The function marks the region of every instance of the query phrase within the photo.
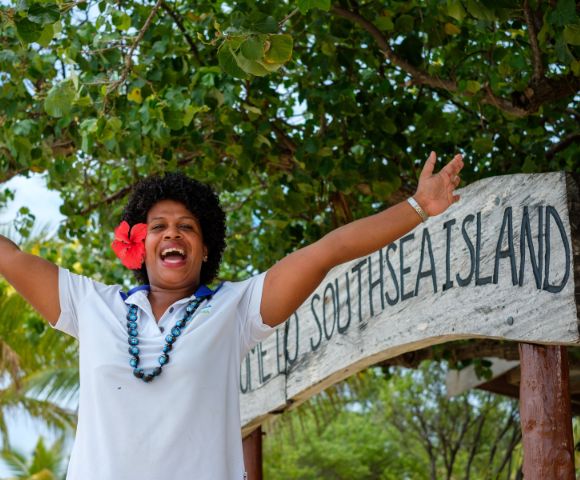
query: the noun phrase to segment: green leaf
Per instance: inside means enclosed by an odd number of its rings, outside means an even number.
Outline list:
[[[465,18],[466,12],[461,1],[462,0],[447,0],[447,14],[451,17],[455,19],[460,22]]]
[[[99,127],[97,133],[99,139],[103,142],[112,141],[115,137],[118,131],[122,128],[123,124],[121,119],[117,117],[109,117],[105,122],[99,121],[98,124]],[[102,116],[101,119],[105,120]]]
[[[410,15],[405,14],[398,17],[395,22],[395,27],[397,31],[404,33],[408,33],[413,31],[414,27],[414,17]]]
[[[445,24],[444,29],[444,30],[447,35],[451,35],[451,36],[460,34],[461,33],[461,29],[457,26],[449,22]]]
[[[13,141],[13,145],[17,153],[19,164],[27,166],[31,159],[31,154],[32,146],[30,142],[27,138],[23,137],[15,137]]]
[[[253,61],[260,60],[264,55],[264,41],[257,37],[250,37],[240,47],[242,55],[247,59]]]
[[[249,60],[241,55],[235,55],[236,62],[237,62],[239,67],[245,72],[257,76],[266,76],[269,72],[262,64],[256,61]]]
[[[564,27],[563,36],[564,40],[569,44],[578,46],[580,43],[580,24],[569,24]]]
[[[244,103],[243,106],[246,111],[255,115],[259,116],[262,114],[262,110],[260,108]]]
[[[537,172],[537,167],[532,157],[527,157],[524,162],[521,168],[522,173],[533,173]]]
[[[218,51],[218,61],[221,68],[225,73],[234,77],[243,79],[247,78],[247,74],[239,66],[235,56],[230,47],[230,42],[226,40],[220,47]]]
[[[18,62],[18,57],[14,51],[9,49],[4,49],[0,50],[0,62],[8,64],[13,64],[17,62]]]
[[[162,110],[163,115],[163,119],[167,126],[172,130],[180,130],[184,125],[184,112],[174,109],[166,108]]]
[[[575,4],[575,0],[558,0],[557,6],[553,12],[549,16],[550,23],[554,24],[553,25],[561,27],[565,25],[570,24],[572,19],[576,18]]]
[[[97,123],[97,119],[95,118],[88,118],[81,123],[80,126],[81,131],[89,133],[96,133],[98,128]]]
[[[269,139],[262,135],[258,134],[256,137],[255,143],[255,147],[258,148],[262,146],[262,145],[266,145],[269,149],[272,146],[270,141],[269,140]]]
[[[16,4],[16,11],[19,12],[23,12],[28,10],[31,2],[33,0],[18,0]]]
[[[232,144],[227,146],[225,150],[226,154],[234,158],[236,158],[240,156],[243,152],[243,147],[240,145],[236,144]]]
[[[93,105],[93,103],[92,99],[89,94],[76,99],[73,104],[80,107],[87,107]]]
[[[397,132],[397,127],[395,123],[392,119],[388,118],[384,118],[382,122],[382,130],[388,134],[393,135]]]
[[[261,66],[271,73],[275,72],[280,69],[283,65],[282,63],[274,63],[258,62]]]
[[[36,124],[31,120],[28,119],[17,122],[14,126],[13,129],[14,134],[18,136],[27,136],[31,135],[35,128]]]
[[[329,0],[298,0],[297,5],[301,13],[304,14],[313,9],[320,9],[326,11],[330,11],[331,1]]]
[[[42,25],[31,21],[26,18],[18,18],[15,22],[18,35],[24,42],[28,43],[32,43],[37,41],[41,37],[43,29]]]
[[[71,111],[76,94],[73,84],[70,80],[65,80],[53,86],[48,93],[44,103],[44,110],[51,116],[57,118],[63,117]]]
[[[381,16],[374,22],[377,27],[381,30],[386,31],[392,31],[394,28],[394,24],[391,17],[389,16]]]
[[[37,41],[41,46],[46,47],[49,45],[54,36],[54,29],[52,24],[47,24],[42,31],[41,35]]]
[[[473,94],[477,93],[481,88],[481,84],[479,82],[472,80],[468,80],[466,83],[465,90]]]
[[[131,17],[124,12],[117,10],[112,10],[112,22],[115,27],[119,30],[124,31],[128,30],[131,26]]]
[[[563,37],[557,37],[555,48],[557,56],[560,61],[565,64],[569,64],[576,59],[573,55],[567,45]]]
[[[467,0],[466,4],[468,12],[474,17],[479,20],[492,21],[496,20],[496,16],[494,12],[488,8],[483,2],[476,0]]]
[[[481,155],[487,154],[492,150],[493,146],[493,140],[489,137],[480,137],[474,140],[472,145],[475,153]]]
[[[183,120],[183,125],[188,126],[193,119],[195,115],[209,111],[211,109],[206,105],[200,106],[196,106],[188,105],[185,109]]]
[[[266,52],[264,58],[264,63],[281,64],[285,63],[291,59],[293,47],[293,39],[291,35],[285,34],[280,34],[278,35],[270,35],[268,39],[270,43],[269,47]]]
[[[257,32],[267,34],[271,33],[275,33],[279,29],[278,24],[276,20],[271,16],[258,12],[251,15],[244,19],[243,25],[248,31],[253,32]]]
[[[56,4],[53,3],[49,4],[35,4],[28,9],[28,19],[32,22],[44,25],[50,24],[54,23],[60,19],[60,12],[59,8]]]

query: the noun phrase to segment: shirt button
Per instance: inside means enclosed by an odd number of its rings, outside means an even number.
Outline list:
[[[165,329],[163,326],[160,326],[159,328],[161,333],[163,333]]]
[[[174,309],[174,307],[170,307],[169,312],[169,313],[173,313]]]

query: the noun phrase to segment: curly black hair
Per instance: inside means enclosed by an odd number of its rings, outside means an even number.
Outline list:
[[[173,172],[160,176],[150,176],[138,182],[123,212],[122,219],[128,222],[130,226],[140,223],[145,223],[149,210],[158,202],[164,200],[172,200],[182,203],[196,217],[200,224],[204,243],[208,250],[208,260],[202,264],[200,279],[201,284],[208,284],[216,277],[225,247],[225,214],[220,205],[219,198],[210,186],[177,172]],[[137,280],[143,284],[149,284],[145,263],[140,270],[134,271]]]

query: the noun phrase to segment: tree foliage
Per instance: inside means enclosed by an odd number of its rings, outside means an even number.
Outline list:
[[[229,213],[230,245],[223,276],[232,278],[247,275],[247,264],[262,270],[294,247],[313,240],[333,227],[406,197],[414,188],[420,161],[433,149],[445,155],[460,149],[467,156],[466,180],[507,173],[578,169],[579,141],[577,101],[580,82],[579,17],[574,0],[485,2],[478,0],[359,2],[351,0],[331,0],[197,2],[194,10],[185,2],[15,0],[2,6],[0,69],[0,179],[46,171],[50,188],[61,191],[67,221],[59,233],[67,241],[79,241],[84,249],[82,267],[86,273],[95,273],[94,259],[105,267],[112,258],[107,246],[129,189],[140,176],[179,169],[216,186]],[[123,272],[112,267],[107,278],[119,280]]]
[[[391,378],[386,378],[377,370],[364,372],[357,381],[341,385],[309,401],[294,412],[271,426],[266,436],[264,459],[267,477],[287,480],[316,479],[379,479],[384,480],[417,479],[517,479],[521,464],[521,438],[517,401],[476,390],[448,399],[445,390],[445,363],[424,362],[418,370],[393,369]]]

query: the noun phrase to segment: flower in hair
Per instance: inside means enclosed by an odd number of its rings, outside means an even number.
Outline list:
[[[144,241],[147,234],[147,225],[144,223],[135,224],[132,228],[126,221],[122,221],[114,231],[114,240],[111,245],[112,249],[125,267],[134,270],[140,269],[145,259],[145,246]]]

